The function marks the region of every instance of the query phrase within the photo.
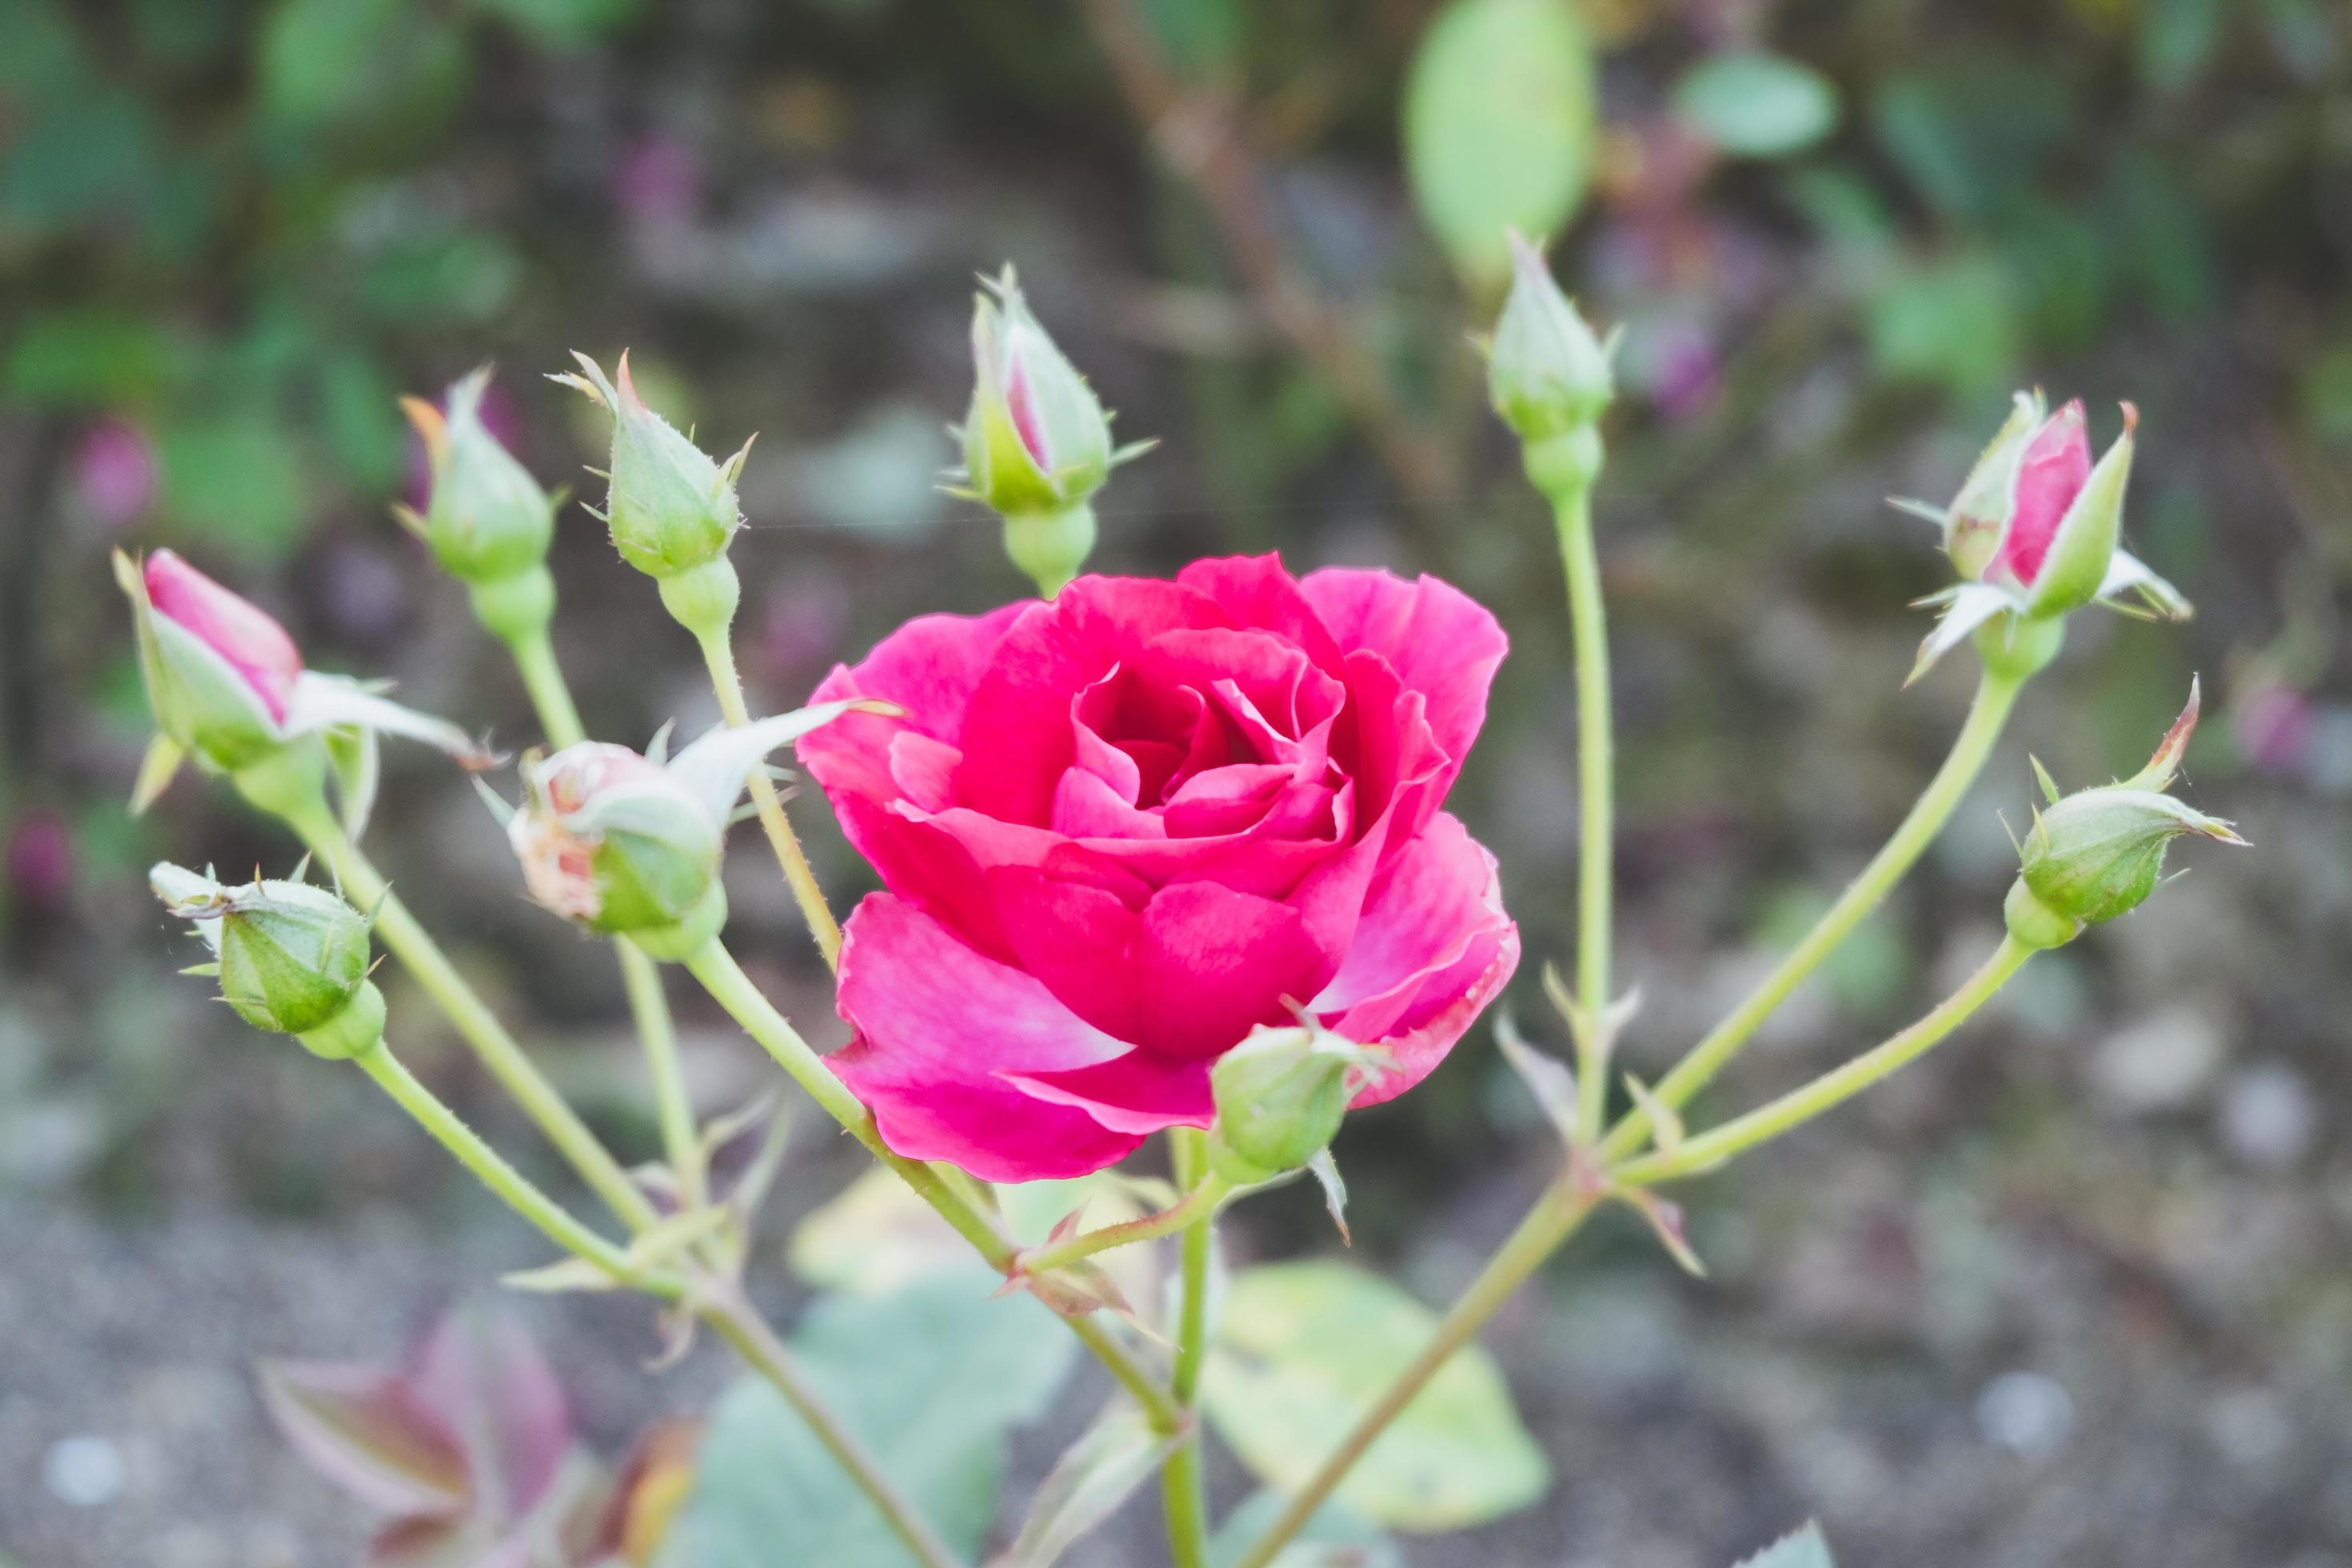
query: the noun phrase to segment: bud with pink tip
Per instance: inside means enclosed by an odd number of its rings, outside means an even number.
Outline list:
[[[314,737],[323,740],[343,778],[346,823],[356,832],[373,792],[375,736],[397,733],[437,746],[468,767],[485,767],[496,759],[454,725],[395,704],[357,680],[308,670],[297,645],[276,619],[164,549],[140,563],[118,551],[113,557],[117,582],[131,601],[142,677],[161,733],[147,755],[133,798],[133,811],[142,810],[167,785],[184,756],[211,771],[233,774],[262,763]]]
[[[551,911],[602,933],[629,935],[657,958],[683,959],[723,926],[727,906],[719,875],[724,832],[751,769],[769,752],[849,711],[898,715],[896,706],[868,700],[821,704],[735,728],[718,727],[670,759],[658,741],[651,756],[612,743],[587,742],[523,761],[525,801],[518,811],[489,796],[504,821],[531,898]]]
[[[2039,392],[2017,395],[2012,411],[1947,509],[1907,500],[1895,503],[1942,526],[1947,552],[1966,581],[1924,602],[1946,606],[1938,625],[1922,645],[1913,680],[1968,636],[1986,629],[1979,642],[1993,663],[2009,662],[2026,674],[2056,652],[2058,625],[2071,611],[2098,600],[2116,605],[2126,594],[2136,595],[2147,611],[2173,619],[2187,619],[2190,607],[2178,591],[2120,546],[2123,509],[2135,448],[2137,410],[2124,403],[2124,429],[2104,456],[2094,463],[2084,405],[2075,399],[2051,414]]]

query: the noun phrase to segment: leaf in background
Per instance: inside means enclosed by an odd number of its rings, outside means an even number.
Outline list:
[[[1229,77],[1239,69],[1247,39],[1249,16],[1244,0],[1139,0],[1135,9],[1150,31],[1163,57],[1181,76],[1192,80]]]
[[[80,86],[86,63],[79,35],[53,0],[12,0],[8,5],[0,5],[0,96],[37,103],[67,96]]]
[[[2176,322],[2194,320],[2208,312],[2215,291],[2211,240],[2202,211],[2170,166],[2151,152],[2135,146],[2119,153],[2102,197],[2112,250],[2125,281],[2158,311]]]
[[[1891,274],[1870,306],[1865,332],[1877,372],[1887,379],[1941,383],[1958,394],[1979,393],[2006,385],[2021,349],[2009,273],[1997,257],[1980,252],[1963,252],[1928,263],[1906,267]]]
[[[26,130],[15,132],[5,163],[0,164],[0,226],[58,227],[89,218],[138,212],[153,180],[157,163],[155,129],[147,108],[129,94],[116,91],[92,91],[58,100]]]
[[[186,530],[253,558],[276,559],[289,552],[299,538],[307,495],[299,454],[287,432],[260,413],[227,413],[163,428],[159,435],[163,510]]]
[[[323,1363],[263,1362],[257,1369],[263,1403],[282,1434],[305,1461],[355,1499],[394,1515],[443,1517],[463,1511],[469,1497],[465,1458],[454,1436],[412,1400],[399,1373],[369,1366]]]
[[[1177,1444],[1177,1436],[1156,1432],[1143,1413],[1123,1398],[1112,1405],[1059,1458],[1040,1486],[1017,1538],[996,1563],[996,1568],[1047,1568],[1073,1543],[1108,1519],[1165,1460]]]
[[[817,1301],[790,1346],[807,1378],[847,1426],[888,1463],[894,1480],[945,1540],[964,1554],[975,1552],[993,1519],[1005,1470],[1005,1433],[1040,1414],[1067,1368],[1075,1342],[1042,1305],[1024,1296],[989,1299],[990,1275],[978,1268],[961,1278],[929,1280],[887,1298],[827,1297]],[[695,1490],[677,1532],[693,1568],[772,1568],[782,1563],[894,1568],[913,1561],[826,1451],[767,1383],[747,1376],[722,1396],[709,1421]]]
[[[282,130],[306,133],[322,128],[379,134],[390,129],[437,122],[462,95],[468,64],[464,42],[436,9],[406,0],[281,0],[255,33],[261,107]],[[310,143],[298,139],[285,144],[307,152]]]
[[[480,230],[457,229],[404,236],[369,261],[358,282],[362,307],[387,326],[410,331],[427,323],[479,324],[497,315],[516,296],[526,268],[511,245],[499,236]]]
[[[1809,1522],[1800,1530],[1738,1564],[1737,1568],[1834,1568],[1833,1560],[1817,1524]]]
[[[1883,923],[1872,923],[1840,945],[1817,969],[1820,981],[1844,1011],[1867,1017],[1883,1012],[1901,998],[1911,978],[1910,952],[1902,936]],[[1794,949],[1829,907],[1830,900],[1818,889],[1801,883],[1784,886],[1768,903],[1757,927],[1759,941],[1778,953]]]
[[[578,48],[632,18],[639,9],[639,0],[474,0],[479,11],[503,19],[523,30],[541,47],[555,49]]]
[[[1894,76],[1879,83],[1872,100],[1872,122],[1877,140],[1925,201],[1945,217],[1982,221],[2000,216],[2037,182],[2043,161],[2069,136],[2072,104],[2065,84],[2047,70],[1994,60]]]
[[[1434,1314],[1393,1286],[1345,1264],[1314,1261],[1249,1268],[1234,1278],[1203,1378],[1204,1406],[1220,1434],[1260,1479],[1277,1489],[1298,1486],[1434,1330]],[[1517,1416],[1499,1370],[1487,1352],[1473,1344],[1449,1360],[1370,1448],[1334,1494],[1349,1508],[1382,1524],[1416,1531],[1463,1530],[1535,1502],[1549,1485],[1549,1464]]]
[[[1538,239],[1557,234],[1574,215],[1589,184],[1597,134],[1593,60],[1582,24],[1568,0],[1454,0],[1433,22],[1418,49],[1405,89],[1402,132],[1407,172],[1423,216],[1475,293],[1498,297],[1510,274],[1507,231],[1515,227]]]
[[[100,308],[58,310],[37,315],[25,323],[6,358],[5,386],[11,398],[44,406],[79,408],[119,407],[148,401],[181,376],[189,363],[189,348],[153,322],[135,314]]]
[[[2141,79],[2158,91],[2168,91],[2189,85],[2207,68],[2221,40],[2226,0],[2147,0],[2139,8],[2137,51]]]
[[[392,492],[403,475],[407,449],[405,429],[396,411],[397,389],[379,362],[362,352],[344,352],[331,356],[319,369],[317,417],[349,486],[360,495],[374,497]]]
[[[433,1326],[404,1381],[410,1395],[457,1436],[465,1451],[477,1502],[503,1508],[505,1518],[518,1520],[537,1510],[550,1495],[574,1447],[569,1402],[551,1365],[516,1313],[502,1306],[477,1301],[448,1311]]]
[[[916,1282],[947,1273],[971,1274],[977,1262],[971,1247],[896,1173],[878,1164],[865,1172],[839,1194],[806,1216],[796,1228],[788,1246],[788,1260],[794,1272],[814,1285],[858,1296],[888,1296]]]
[[[2107,258],[2097,229],[2066,203],[2037,196],[2028,199],[2002,237],[2002,250],[2023,295],[2023,305],[2038,342],[2076,352],[2088,349],[2105,312],[2109,284]]]
[[[1276,1560],[1278,1568],[1405,1568],[1403,1555],[1393,1542],[1374,1524],[1339,1504],[1328,1501],[1314,1513],[1292,1542]],[[1217,1531],[1209,1550],[1212,1568],[1230,1568],[1275,1521],[1286,1500],[1279,1491],[1260,1490],[1234,1510]]]
[[[1819,142],[1836,127],[1841,108],[1837,89],[1822,73],[1789,58],[1759,49],[1713,56],[1685,73],[1675,89],[1672,100],[1675,110],[1724,151],[1746,157],[1780,158],[1793,155]]]

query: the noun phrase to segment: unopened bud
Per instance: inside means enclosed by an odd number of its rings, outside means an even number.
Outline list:
[[[1310,1024],[1286,1026],[1261,1026],[1215,1061],[1210,1076],[1217,1114],[1211,1142],[1211,1159],[1224,1178],[1246,1185],[1307,1165],[1337,1135],[1349,1101],[1386,1062],[1382,1055]]]
[[[404,408],[424,444],[431,473],[431,494],[424,517],[404,512],[402,521],[422,536],[443,568],[471,585],[501,584],[541,564],[551,542],[557,502],[486,426],[480,411],[491,372],[484,366],[449,387],[444,410],[418,399],[403,399]]]
[[[2160,882],[2167,848],[2174,838],[2195,834],[2230,844],[2244,844],[2229,823],[2196,810],[2163,793],[2171,782],[2198,717],[2199,697],[2193,687],[2190,700],[2147,768],[2131,779],[2061,797],[2045,774],[2041,781],[2049,802],[2021,847],[2021,870],[2005,902],[2005,917],[2012,936],[2030,946],[2049,948],[2071,940],[2084,927],[2113,919],[2144,903]]]
[[[1514,279],[1488,348],[1490,397],[1499,416],[1530,446],[1592,426],[1613,396],[1612,344],[1599,340],[1556,283],[1540,251],[1521,236],[1512,235]]]
[[[284,730],[304,668],[300,652],[281,626],[261,609],[209,578],[170,550],[158,550],[141,564],[118,552],[114,560],[117,580],[132,602],[141,668],[158,727],[180,745],[219,769],[233,770],[267,755],[283,744]]]
[[[629,564],[660,580],[719,561],[741,521],[735,484],[751,443],[722,462],[712,458],[646,405],[636,394],[625,352],[611,380],[586,354],[574,354],[583,374],[552,378],[580,389],[610,412],[614,423],[605,510],[599,515],[608,524],[614,546]]]
[[[370,921],[337,894],[297,881],[266,880],[236,888],[165,862],[151,869],[151,885],[171,913],[190,920],[215,958],[205,972],[217,975],[223,998],[244,1021],[262,1030],[294,1035],[320,1056],[339,1058],[361,1054],[380,1041],[383,1017],[383,999],[370,982]]]

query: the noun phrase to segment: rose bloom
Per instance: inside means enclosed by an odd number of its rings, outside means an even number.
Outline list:
[[[886,886],[853,914],[841,956],[838,1003],[856,1037],[830,1065],[874,1112],[883,1140],[898,1153],[1008,1182],[1081,1174],[1111,1164],[1160,1128],[1211,1124],[1210,1066],[1258,1024],[1289,1022],[1298,1003],[1347,1039],[1383,1048],[1393,1064],[1356,1099],[1359,1106],[1393,1098],[1430,1072],[1514,972],[1520,942],[1500,902],[1495,861],[1441,805],[1478,730],[1507,639],[1491,614],[1444,582],[1334,569],[1295,579],[1272,556],[1195,563],[1173,581],[1082,576],[1051,602],[1020,602],[982,616],[926,616],[903,626],[855,668],[836,668],[812,700],[880,697],[906,709],[904,720],[850,715],[799,741],[799,755]]]

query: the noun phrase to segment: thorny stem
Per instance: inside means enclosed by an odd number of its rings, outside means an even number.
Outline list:
[[[1580,1226],[1602,1195],[1598,1189],[1563,1179],[1549,1187],[1506,1242],[1440,1321],[1429,1342],[1364,1413],[1306,1483],[1294,1492],[1267,1531],[1233,1564],[1231,1568],[1268,1568],[1388,1426],[1457,1351],[1466,1344],[1520,1285]]]
[[[829,968],[837,968],[842,932],[829,908],[772,782],[761,770],[754,770],[750,776],[750,794],[757,814],[820,952]],[[721,628],[698,637],[723,718],[730,728],[740,728],[751,721],[727,630]]]
[[[684,1289],[677,1276],[640,1267],[619,1247],[586,1226],[516,1170],[404,1066],[380,1040],[375,1046],[352,1058],[394,1101],[495,1194],[562,1248],[595,1265],[617,1281],[668,1300],[677,1300]]]
[[[323,802],[315,796],[302,803],[266,799],[256,802],[281,816],[308,847],[330,867],[347,899],[358,909],[375,911],[375,929],[387,946],[538,1128],[564,1156],[581,1178],[633,1231],[650,1228],[659,1218],[651,1203],[461,975],[431,936],[392,891],[381,873],[349,838]]]
[[[1201,1371],[1206,1350],[1206,1309],[1215,1204],[1203,1205],[1183,1227],[1181,1247],[1181,1307],[1171,1391],[1187,1426],[1167,1461],[1162,1475],[1163,1501],[1172,1568],[1204,1568],[1207,1559],[1207,1523],[1201,1435],[1195,1413]],[[1194,1129],[1174,1128],[1170,1132],[1175,1179],[1190,1199],[1219,1185],[1207,1168],[1205,1136]]]
[[[631,942],[615,938],[614,946],[625,989],[652,1084],[667,1160],[678,1182],[682,1206],[690,1212],[707,1204],[707,1180],[699,1138],[678,1052],[674,1024],[656,964]],[[544,626],[506,640],[549,742],[559,750],[585,741],[585,731]]]
[[[1796,946],[1738,1006],[1685,1055],[1654,1088],[1656,1102],[1678,1110],[1714,1079],[1790,994],[1885,898],[1936,837],[1980,773],[2011,710],[2024,678],[1985,671],[1969,712],[1945,761],[1894,834]],[[1622,1119],[1601,1145],[1596,1157],[1605,1165],[1635,1152],[1652,1131],[1648,1110],[1637,1106]]]
[[[1188,1228],[1197,1220],[1210,1216],[1233,1189],[1231,1184],[1211,1173],[1195,1181],[1178,1202],[1158,1213],[1078,1234],[1061,1243],[1026,1250],[1018,1256],[1018,1266],[1024,1274],[1040,1274],[1108,1250],[1157,1238]]]
[[[722,944],[714,939],[684,961],[687,968],[722,1006],[835,1121],[906,1182],[996,1269],[1009,1274],[1017,1264],[1017,1248],[962,1194],[929,1165],[897,1155],[883,1143],[867,1110],[742,972]],[[1181,1429],[1185,1417],[1167,1391],[1136,1363],[1118,1341],[1088,1318],[1066,1316],[1064,1321],[1150,1415],[1156,1429],[1167,1434]]]
[[[1608,648],[1601,587],[1591,512],[1591,480],[1589,476],[1554,497],[1558,537],[1565,572],[1573,637],[1573,665],[1578,694],[1580,831],[1577,995],[1583,1020],[1576,1032],[1579,1060],[1578,1128],[1586,1144],[1598,1140],[1605,1114],[1609,1076],[1607,1019],[1610,1005],[1613,868],[1613,742]]]
[[[1805,1123],[1874,1085],[1932,1048],[1985,1004],[2033,956],[2033,950],[2007,936],[1991,956],[1951,995],[1919,1020],[1867,1052],[1779,1099],[1707,1131],[1617,1167],[1610,1173],[1610,1181],[1624,1186],[1644,1185],[1714,1169],[1733,1157]]]
[[[956,1568],[961,1560],[887,1478],[879,1462],[858,1437],[824,1404],[768,1325],[731,1284],[698,1304],[699,1315],[777,1390],[885,1519],[891,1531],[925,1568]]]

